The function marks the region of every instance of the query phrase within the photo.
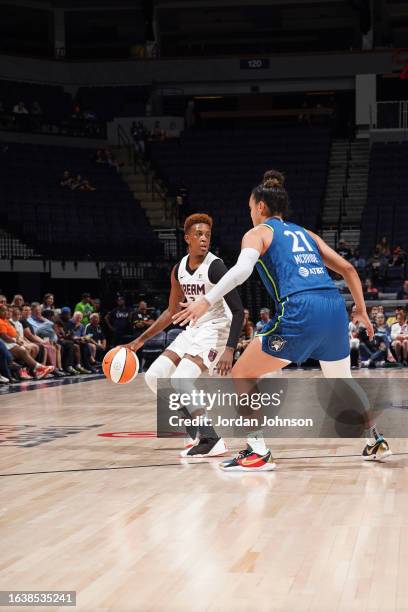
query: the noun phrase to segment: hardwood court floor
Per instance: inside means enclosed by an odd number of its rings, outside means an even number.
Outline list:
[[[150,432],[155,429],[154,403],[141,378],[122,388],[102,380],[43,389],[0,397],[0,527],[1,531],[0,590],[77,590],[77,611],[210,612],[321,612],[408,611],[408,440],[392,440],[393,457],[386,464],[366,464],[360,458],[363,440],[290,439],[274,441],[273,450],[279,462],[277,471],[261,474],[224,474],[217,466],[219,459],[184,462],[178,458],[177,440],[99,437],[102,432]],[[320,376],[319,372],[288,372],[286,376]],[[230,440],[232,452],[242,447],[241,440]],[[382,376],[395,376],[395,372],[383,371]]]

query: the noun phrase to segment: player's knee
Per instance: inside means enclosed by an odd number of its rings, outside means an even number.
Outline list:
[[[176,368],[175,364],[167,357],[162,355],[157,358],[145,373],[145,381],[146,383],[153,393],[157,394],[157,380],[161,378],[168,378],[172,375]]]
[[[189,359],[183,358],[173,373],[171,377],[172,386],[178,393],[189,392],[193,386],[193,382],[201,375],[201,368],[193,361]]]

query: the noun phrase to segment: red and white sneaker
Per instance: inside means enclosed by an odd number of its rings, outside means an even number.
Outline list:
[[[26,368],[21,368],[19,372],[19,376],[21,380],[33,380],[33,376],[31,376],[28,372]]]
[[[254,452],[252,448],[247,444],[247,448],[239,453],[238,457],[221,462],[219,466],[222,470],[231,472],[236,471],[261,472],[262,471],[273,471],[276,467],[270,450],[264,455],[260,455]]]
[[[222,438],[201,438],[197,444],[188,449],[183,450],[180,454],[181,457],[188,458],[198,458],[211,457],[222,456],[228,452],[227,446]]]
[[[35,377],[38,381],[54,371],[54,366],[48,366],[40,365],[39,367],[35,369]]]

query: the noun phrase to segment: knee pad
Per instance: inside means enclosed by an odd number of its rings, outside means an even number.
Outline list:
[[[157,394],[157,380],[160,378],[170,378],[176,369],[176,365],[167,357],[161,354],[152,364],[145,374],[145,381],[146,383],[153,393]]]

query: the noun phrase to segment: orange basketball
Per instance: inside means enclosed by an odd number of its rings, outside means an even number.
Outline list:
[[[139,361],[137,355],[128,348],[118,346],[108,351],[104,358],[102,365],[103,371],[106,377],[113,382],[119,384],[123,384],[131,382],[136,376],[139,370]]]

